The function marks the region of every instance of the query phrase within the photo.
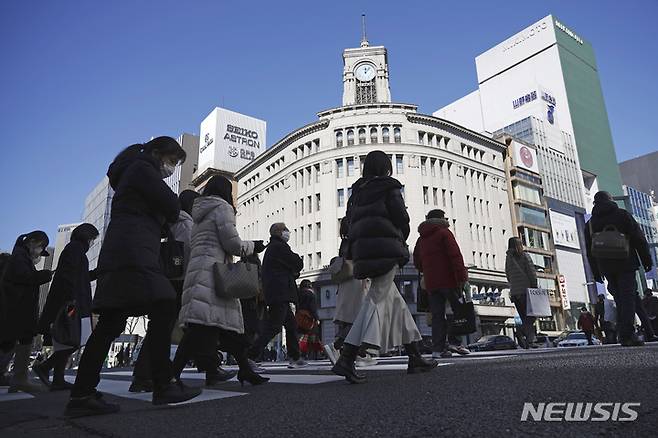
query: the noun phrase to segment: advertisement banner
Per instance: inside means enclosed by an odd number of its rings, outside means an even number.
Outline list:
[[[564,275],[558,275],[558,280],[560,292],[560,296],[563,310],[567,310],[571,309],[566,283],[566,279]]]
[[[215,108],[202,122],[200,128],[199,163],[198,175],[210,167],[227,172],[235,172],[251,162],[266,149],[266,122],[262,120],[221,108]]]
[[[535,173],[539,173],[539,167],[537,158],[537,154],[535,149],[515,141],[513,141],[512,145],[513,151],[514,165],[517,167],[522,168]]]
[[[580,249],[580,245],[576,221],[574,217],[570,216],[550,210],[549,213],[554,242],[556,246],[561,246],[576,249]]]

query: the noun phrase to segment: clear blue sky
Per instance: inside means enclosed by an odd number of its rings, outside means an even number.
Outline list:
[[[359,45],[361,12],[368,15],[368,40],[388,47],[393,100],[418,104],[420,112],[429,113],[477,88],[474,57],[551,12],[594,45],[618,158],[622,160],[656,150],[658,35],[655,29],[658,1],[469,1],[453,2],[347,1],[343,2],[281,1],[29,1],[8,0],[0,3],[0,147],[3,155],[0,161],[0,249],[10,249],[19,233],[41,228],[55,240],[56,225],[81,220],[85,196],[103,176],[109,163],[121,147],[159,135],[176,136],[183,132],[198,133],[200,121],[217,105],[267,120],[269,145],[292,130],[316,119],[316,111],[341,105],[341,50]]]

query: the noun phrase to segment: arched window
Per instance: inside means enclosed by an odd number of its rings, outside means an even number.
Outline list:
[[[394,130],[394,142],[397,143],[401,143],[401,130],[399,127],[395,127]]]
[[[336,146],[338,147],[342,147],[343,145],[343,135],[342,131],[337,131],[336,134]]]
[[[358,136],[359,144],[365,144],[366,142],[366,131],[364,128],[360,128],[358,132]]]
[[[382,142],[385,143],[389,143],[390,141],[389,128],[385,127],[382,130]]]
[[[354,144],[354,131],[351,129],[347,131],[347,145],[350,146]]]
[[[370,131],[370,142],[374,144],[377,143],[378,143],[378,135],[377,128],[372,127]]]

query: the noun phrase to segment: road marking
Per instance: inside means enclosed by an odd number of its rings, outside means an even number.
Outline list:
[[[8,393],[8,387],[0,387],[0,402],[4,402],[22,400],[34,398],[35,397],[31,394],[23,392],[12,393]]]

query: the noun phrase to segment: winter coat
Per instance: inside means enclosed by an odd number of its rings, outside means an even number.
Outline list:
[[[92,308],[100,312],[105,309],[124,309],[135,315],[142,315],[148,312],[151,304],[155,301],[176,299],[176,293],[169,280],[163,275],[160,263],[160,240],[165,222],[173,223],[177,220],[180,209],[178,198],[165,183],[160,172],[160,163],[154,157],[144,154],[115,161],[110,167],[107,173],[115,193],[112,202],[112,213],[98,261],[98,280]]]
[[[603,277],[620,273],[636,271],[640,266],[640,260],[643,267],[651,267],[653,264],[646,238],[638,224],[631,214],[625,210],[618,207],[614,201],[596,201],[592,211],[592,216],[585,229],[586,249],[590,266],[595,277]],[[592,233],[590,231],[590,226],[594,233],[600,232],[608,225],[613,225],[618,231],[626,235],[629,240],[630,246],[629,256],[626,260],[595,259],[591,254]]]
[[[367,179],[363,178],[356,181],[352,187],[352,195],[349,200],[346,215],[348,219],[348,227],[347,232],[350,243],[350,257],[354,262],[354,277],[358,279],[372,278],[384,275],[396,266],[403,266],[409,259],[409,253],[406,241],[410,233],[409,218],[401,193],[402,185],[396,179],[387,176]]]
[[[236,227],[235,209],[219,196],[203,196],[195,200],[192,215],[194,222],[191,239],[191,253],[183,287],[182,304],[178,320],[182,324],[196,323],[201,325],[217,327],[239,333],[244,333],[244,323],[240,301],[236,299],[226,299],[218,297],[215,290],[214,264],[231,262],[233,256],[250,255],[254,253],[254,242],[241,240]]]
[[[291,250],[290,246],[279,237],[273,236],[268,245],[263,258],[262,273],[262,277],[265,300],[267,305],[271,305],[282,302],[287,303],[298,303],[298,292],[296,283],[296,279],[303,268],[303,262],[302,258]]]
[[[595,321],[593,315],[589,312],[583,312],[579,317],[577,324],[579,328],[585,332],[594,332]]]
[[[317,310],[317,304],[316,295],[312,289],[303,288],[299,290],[299,303],[297,307],[300,310],[304,310],[308,311],[312,315],[315,320],[320,320]]]
[[[505,269],[507,279],[510,285],[510,296],[525,296],[527,288],[536,288],[538,283],[536,273],[533,262],[525,252],[518,256],[513,250],[508,250],[507,255]]]
[[[50,325],[55,319],[61,308],[71,301],[75,299],[78,315],[82,318],[91,316],[92,296],[90,283],[93,279],[90,274],[88,258],[86,254],[88,250],[88,243],[77,240],[72,240],[65,247],[60,256],[39,323],[39,332],[43,334],[50,334]]]
[[[185,211],[181,209],[178,220],[175,223],[170,225],[170,230],[175,240],[183,243],[184,257],[184,273],[187,269],[190,258],[191,246],[190,246],[193,223],[192,217]],[[184,280],[184,275],[179,280]]]
[[[420,224],[418,230],[420,235],[415,246],[413,259],[416,267],[424,276],[426,290],[431,293],[433,290],[447,288],[458,288],[469,279],[460,250],[453,234],[449,229],[449,221],[445,219],[430,219]]]
[[[52,274],[49,270],[37,270],[27,249],[22,246],[15,246],[5,269],[2,288],[4,296],[3,303],[5,309],[4,316],[0,322],[0,341],[13,341],[30,339],[37,334],[37,327],[39,311],[39,292],[40,286],[50,281]]]

